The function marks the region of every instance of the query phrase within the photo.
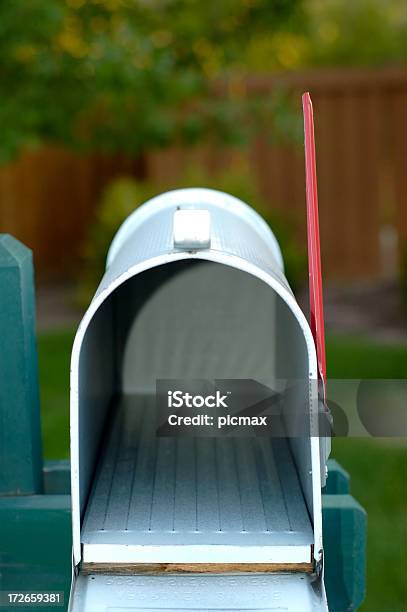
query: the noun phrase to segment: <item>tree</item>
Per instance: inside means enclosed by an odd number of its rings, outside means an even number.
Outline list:
[[[340,0],[307,0],[308,23],[304,33],[308,38],[306,61],[312,65],[335,66],[382,66],[388,64],[406,63],[407,55],[407,5],[405,0],[363,0],[344,2]]]
[[[164,145],[179,140],[193,141],[211,134],[224,139],[236,138],[249,126],[257,106],[251,107],[241,87],[231,85],[224,96],[214,95],[212,84],[217,77],[244,72],[246,51],[258,37],[275,36],[297,20],[301,10],[299,0],[213,0],[205,3],[199,0],[4,0],[0,5],[0,52],[2,60],[0,71],[0,123],[2,127],[0,160],[8,160],[24,146],[42,141],[55,141],[81,148],[127,152],[136,156],[147,147]]]

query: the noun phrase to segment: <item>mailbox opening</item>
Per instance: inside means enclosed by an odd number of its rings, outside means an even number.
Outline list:
[[[193,564],[266,564],[281,569],[313,570],[315,531],[320,530],[319,513],[315,511],[315,437],[279,438],[265,436],[227,437],[156,437],[156,379],[255,379],[276,390],[286,380],[302,381],[302,387],[285,408],[287,433],[310,394],[309,348],[302,324],[279,293],[260,278],[237,267],[195,256],[157,265],[130,276],[114,288],[93,313],[82,336],[78,359],[77,423],[73,422],[73,451],[78,453],[76,527],[74,510],[74,545],[77,559],[88,565]]]

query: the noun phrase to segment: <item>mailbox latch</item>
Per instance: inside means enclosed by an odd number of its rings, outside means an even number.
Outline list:
[[[211,226],[210,211],[202,209],[177,209],[174,214],[173,223],[173,239],[175,248],[187,250],[195,250],[206,249],[210,247],[211,239]]]

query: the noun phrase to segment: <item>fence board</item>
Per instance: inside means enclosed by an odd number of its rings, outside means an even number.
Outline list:
[[[397,92],[393,99],[392,114],[392,127],[394,166],[396,197],[396,222],[398,229],[399,241],[401,250],[407,249],[407,117],[407,88]]]
[[[80,156],[57,147],[45,147],[36,151],[26,152],[13,164],[0,168],[0,231],[11,233],[33,250],[37,274],[42,280],[68,278],[76,274],[81,258],[83,244],[103,189],[114,177],[131,174],[136,176],[140,170],[136,161],[117,156],[111,157],[97,155],[87,156]]]

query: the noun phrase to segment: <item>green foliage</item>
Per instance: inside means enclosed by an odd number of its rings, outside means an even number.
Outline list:
[[[238,128],[251,120],[251,109],[241,88],[233,83],[221,95],[215,95],[212,87],[214,78],[244,66],[244,47],[259,34],[280,31],[297,11],[299,0],[247,0],[203,3],[197,0],[36,0],[4,0],[0,5],[0,52],[2,59],[0,71],[0,123],[2,131],[0,161],[9,159],[25,145],[32,145],[43,140],[52,140],[78,147],[137,154],[148,146],[162,146],[180,139],[193,141],[211,134],[222,138],[235,139]]]
[[[405,0],[303,0],[302,9],[288,20],[285,28],[270,35],[265,32],[259,32],[246,43],[244,61],[245,69],[256,72],[283,69],[300,69],[304,67],[325,66],[383,66],[390,63],[404,63],[407,59],[407,5]]]
[[[245,78],[249,74],[319,65],[381,65],[391,62],[404,62],[407,58],[407,6],[404,0],[360,0],[353,2],[338,0],[214,0],[204,3],[199,0],[4,0],[0,4],[0,123],[1,129],[0,162],[9,160],[24,147],[34,146],[43,141],[54,141],[81,149],[125,152],[135,156],[147,148],[163,146],[179,141],[193,143],[208,137],[235,143],[248,138],[276,109],[273,101],[275,93],[248,97]],[[291,115],[284,115],[285,106],[281,105],[280,122],[273,128],[291,134]]]
[[[113,181],[107,188],[102,198],[84,253],[84,270],[79,287],[79,298],[82,303],[88,302],[103,274],[107,251],[114,235],[125,218],[142,203],[161,192],[177,188],[201,186],[220,190],[231,194],[250,204],[262,214],[276,235],[282,249],[285,263],[285,271],[291,286],[295,289],[305,279],[306,253],[298,245],[295,239],[295,224],[272,209],[259,193],[245,161],[238,159],[231,166],[229,170],[210,174],[195,166],[186,169],[183,179],[160,185],[142,182],[126,177]]]
[[[308,9],[310,17],[308,24],[308,63],[315,65],[324,65],[329,66],[336,65],[349,66],[358,65],[379,66],[389,63],[401,63],[407,59],[407,6],[404,0],[359,0],[355,2],[345,2],[341,0],[308,0]]]
[[[24,147],[34,146],[43,141],[53,141],[81,149],[125,152],[135,156],[147,148],[164,146],[176,142],[194,143],[208,137],[235,143],[247,138],[273,116],[275,92],[255,96],[247,94],[246,75],[307,66],[381,65],[407,60],[407,6],[404,0],[360,0],[353,2],[338,0],[214,0],[204,3],[198,0],[5,0],[0,5],[0,125],[1,129],[0,162],[8,161]],[[275,130],[291,135],[292,118],[282,103]]]

